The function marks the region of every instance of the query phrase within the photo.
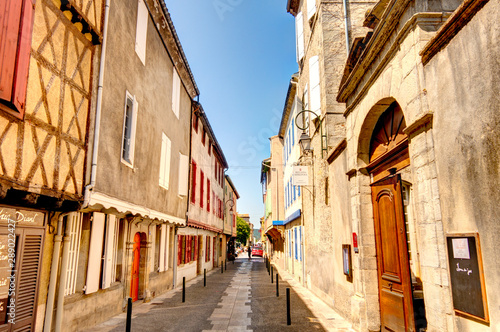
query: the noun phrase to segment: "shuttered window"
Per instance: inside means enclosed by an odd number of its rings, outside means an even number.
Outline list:
[[[148,11],[146,6],[143,0],[138,0],[137,24],[136,29],[136,33],[135,50],[142,63],[145,65],[146,55],[146,45],[147,33],[148,15]]]
[[[169,188],[170,169],[171,155],[171,141],[163,132],[162,134],[161,153],[159,183],[160,186],[168,190]]]
[[[304,46],[303,25],[303,16],[302,12],[299,12],[296,16],[295,20],[296,28],[296,48],[297,62],[300,62],[304,55]]]
[[[209,179],[207,179],[207,192],[206,196],[207,202],[207,211],[210,212],[210,196],[211,192],[210,189],[211,183]]]
[[[200,207],[203,208],[204,206],[204,172],[200,170]]]
[[[104,246],[103,264],[102,279],[102,289],[109,288],[116,279],[116,266],[117,240],[117,220],[115,215],[109,214],[106,217],[105,229]]]
[[[196,188],[197,170],[197,166],[196,162],[192,161],[191,172],[191,203],[195,204],[196,192]]]
[[[99,289],[99,283],[101,267],[104,231],[105,221],[105,214],[95,212],[97,213],[93,213],[93,219],[91,227],[90,247],[89,248],[86,288],[85,293],[88,294],[95,292]]]
[[[167,234],[167,227],[164,223],[160,226],[159,239],[159,261],[158,272],[162,272],[166,270],[165,265],[166,267],[166,258],[165,260],[166,254],[166,250],[167,244],[166,246]]]
[[[173,70],[173,78],[172,99],[172,110],[175,115],[179,120],[180,100],[180,86],[181,88],[180,80],[179,76],[175,68]]]
[[[183,236],[179,235],[177,237],[177,246],[178,244],[177,250],[178,248],[177,257],[177,265],[179,266],[181,264],[182,256],[181,258],[182,252],[182,237]]]
[[[307,0],[307,14],[309,20],[316,12],[316,0]]]
[[[76,289],[76,285],[78,265],[79,252],[81,233],[81,226],[82,222],[81,218],[82,214],[78,213],[70,213],[66,219],[66,224],[69,230],[70,241],[69,242],[69,256],[68,261],[67,276],[65,288],[65,295],[70,295],[75,293]]]
[[[0,109],[23,120],[25,109],[27,82],[30,54],[34,7],[31,0],[9,0],[0,2],[0,94]]]
[[[318,115],[320,115],[321,111],[321,104],[320,83],[319,56],[314,56],[309,59],[309,73],[310,95],[310,109]]]
[[[178,190],[178,194],[181,196],[187,196],[188,194],[188,190],[189,164],[189,159],[187,155],[183,155],[182,153],[179,153],[179,169]]]

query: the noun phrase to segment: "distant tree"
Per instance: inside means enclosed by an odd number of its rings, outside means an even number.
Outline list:
[[[250,235],[250,226],[244,220],[239,217],[237,217],[237,241],[238,241],[244,245],[249,237]]]

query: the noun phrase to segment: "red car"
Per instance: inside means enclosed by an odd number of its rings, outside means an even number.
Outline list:
[[[257,246],[257,245],[252,247],[252,256],[258,256],[262,257],[263,255],[263,250],[262,246]]]

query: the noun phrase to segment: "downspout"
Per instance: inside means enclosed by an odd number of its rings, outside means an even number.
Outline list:
[[[107,38],[109,14],[110,0],[106,0],[104,16],[103,37],[101,49],[100,65],[99,72],[97,95],[95,120],[94,133],[93,148],[91,166],[90,184],[85,187],[84,200],[82,208],[88,207],[92,191],[95,185],[98,154],[98,149],[100,133],[101,112],[102,106],[102,93],[104,81],[104,74],[107,43]]]
[[[44,327],[44,331],[51,331],[54,303],[56,288],[59,261],[61,244],[63,236],[62,235],[63,219],[70,213],[64,213],[59,215],[58,219],[57,232],[54,238],[54,248],[53,252],[51,268],[49,285],[47,299],[45,318]]]
[[[348,24],[349,20],[347,6],[347,1],[349,0],[343,0],[343,6],[345,25],[345,30],[346,46],[347,54],[348,56],[350,52],[350,48],[349,31]]]
[[[64,308],[64,304],[65,288],[67,277],[67,270],[69,258],[69,253],[70,247],[69,247],[71,228],[71,224],[66,223],[65,232],[63,239],[63,250],[61,262],[61,268],[60,272],[58,292],[57,303],[56,315],[55,328],[55,332],[60,332],[61,330]]]

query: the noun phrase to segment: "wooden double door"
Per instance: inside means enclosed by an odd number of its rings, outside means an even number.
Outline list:
[[[401,189],[401,181],[399,175],[394,175],[372,184],[372,197],[374,216],[378,274],[379,293],[381,317],[381,331],[415,331],[412,289],[407,243],[407,237]]]

